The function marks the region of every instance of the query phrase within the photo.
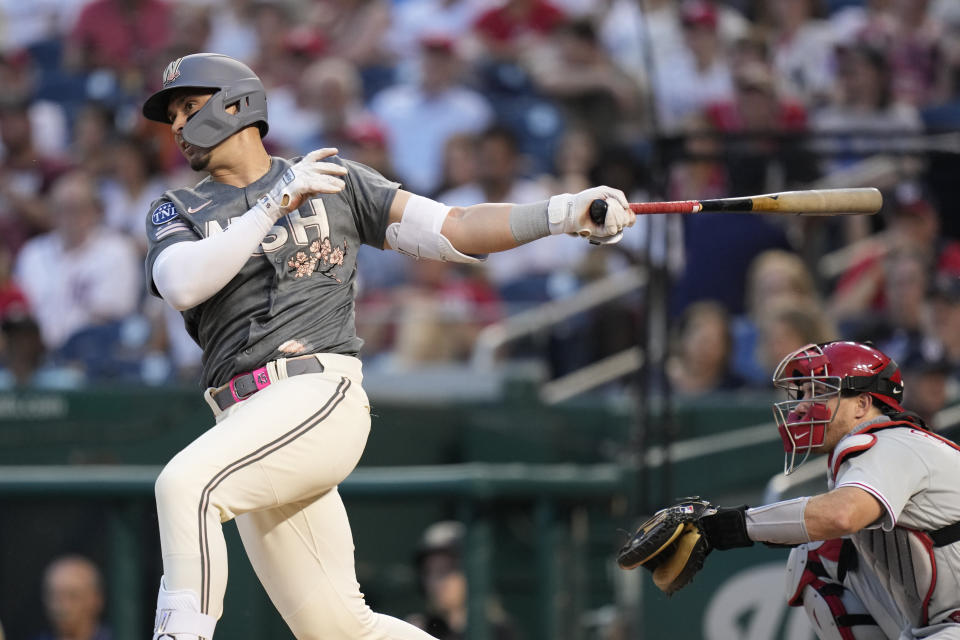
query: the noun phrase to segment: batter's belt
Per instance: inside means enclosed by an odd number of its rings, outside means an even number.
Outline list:
[[[221,387],[208,389],[206,395],[208,402],[217,415],[233,405],[248,398],[269,385],[285,378],[311,373],[321,373],[326,370],[322,360],[331,356],[324,354],[311,354],[294,358],[274,360],[255,370],[239,374]]]

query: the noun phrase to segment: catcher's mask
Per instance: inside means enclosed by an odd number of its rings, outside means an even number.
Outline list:
[[[163,72],[162,88],[150,96],[143,105],[142,113],[148,119],[169,124],[167,108],[173,92],[178,89],[195,89],[206,92],[213,90],[211,97],[203,107],[190,116],[183,128],[182,137],[188,144],[203,148],[213,147],[235,133],[251,125],[257,125],[262,138],[268,132],[266,94],[263,83],[248,66],[237,60],[221,54],[207,53],[198,53],[179,58],[169,63]],[[229,113],[226,108],[236,105],[236,113]]]
[[[824,446],[827,427],[835,415],[829,403],[834,397],[849,396],[867,393],[894,412],[902,412],[903,385],[900,370],[893,360],[872,346],[854,342],[831,342],[808,345],[786,356],[779,364],[773,376],[774,387],[786,390],[788,400],[774,403],[774,416],[784,445],[785,455],[784,473],[788,475],[805,462],[813,448]]]

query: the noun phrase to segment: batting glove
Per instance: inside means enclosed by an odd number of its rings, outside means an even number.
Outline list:
[[[322,162],[323,159],[334,155],[339,151],[334,148],[323,148],[311,152],[287,169],[276,184],[266,193],[258,199],[256,206],[275,222],[288,213],[298,208],[304,200],[317,194],[334,194],[344,189],[345,183],[339,176],[347,174],[347,169],[340,165],[328,162]]]
[[[614,244],[622,238],[622,229],[634,225],[636,215],[630,210],[628,200],[622,191],[604,186],[587,189],[575,194],[561,194],[551,197],[548,204],[548,220],[551,234],[565,233],[591,239],[591,242],[602,244]],[[605,200],[608,206],[604,224],[599,226],[591,220],[589,212],[591,203],[597,199]]]

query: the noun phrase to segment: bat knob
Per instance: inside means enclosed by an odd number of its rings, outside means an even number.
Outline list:
[[[601,199],[596,199],[591,202],[589,209],[589,214],[592,221],[596,224],[600,226],[604,225],[608,206],[605,200]]]

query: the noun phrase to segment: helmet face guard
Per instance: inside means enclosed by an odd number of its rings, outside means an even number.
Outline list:
[[[176,59],[167,66],[163,74],[163,87],[145,101],[142,111],[146,118],[168,124],[167,109],[172,93],[177,90],[195,90],[199,93],[211,93],[211,97],[203,107],[191,115],[183,127],[182,136],[186,142],[197,147],[208,148],[214,147],[235,133],[251,125],[257,125],[263,138],[268,131],[266,93],[261,81],[249,67],[237,60],[220,54],[199,53]],[[227,113],[227,107],[236,106],[236,113]]]
[[[883,353],[868,345],[852,342],[832,342],[808,345],[788,355],[780,362],[773,376],[774,386],[786,391],[788,399],[774,404],[774,416],[783,442],[785,453],[784,473],[788,475],[807,460],[812,450],[825,444],[828,424],[833,420],[840,397],[866,393],[893,412],[902,412],[901,400],[903,389],[901,374],[895,362]]]
[[[834,413],[829,403],[841,393],[841,377],[830,375],[828,359],[818,345],[809,345],[786,356],[778,366],[773,377],[774,385],[787,393],[787,400],[774,403],[774,416],[785,450],[784,473],[788,475],[805,462],[813,449],[825,445],[827,425],[832,421]]]

